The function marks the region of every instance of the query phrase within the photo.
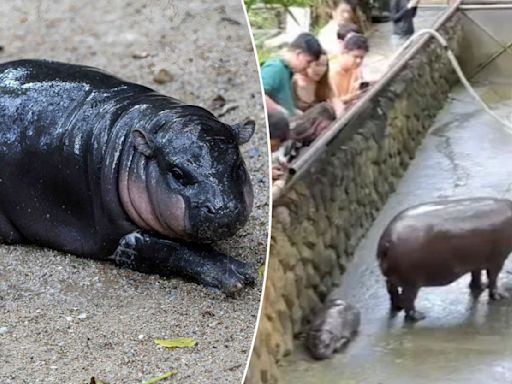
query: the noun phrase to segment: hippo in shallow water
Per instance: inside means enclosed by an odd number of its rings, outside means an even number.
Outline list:
[[[250,139],[254,132],[254,121],[230,125],[220,122],[208,111],[198,106],[188,105],[143,86],[127,82],[95,68],[41,60],[21,60],[0,64],[0,215],[0,241],[7,244],[32,243],[90,258],[107,260],[142,272],[186,276],[205,285],[231,293],[255,281],[255,272],[253,267],[216,251],[206,243],[233,236],[247,221],[253,205],[252,187],[239,147]]]
[[[306,346],[312,356],[316,359],[327,359],[347,345],[352,338],[357,334],[360,323],[360,312],[355,306],[340,299],[332,298],[326,301],[314,318],[307,333],[306,340]]]
[[[406,320],[422,320],[426,316],[415,309],[414,303],[419,289],[425,286],[441,286],[449,284],[467,273],[471,273],[472,277],[470,284],[472,290],[481,290],[481,271],[486,270],[488,278],[489,297],[492,301],[508,296],[497,288],[497,279],[507,257],[512,250],[512,201],[504,199],[486,198],[470,198],[455,200],[434,202],[414,206],[399,213],[389,224],[384,231],[379,241],[377,255],[381,270],[384,275],[393,310],[405,309]]]

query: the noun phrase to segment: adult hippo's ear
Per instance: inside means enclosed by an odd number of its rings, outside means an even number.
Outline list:
[[[147,157],[153,157],[154,151],[154,140],[152,135],[140,129],[132,129],[131,136],[136,149]]]
[[[235,132],[237,136],[237,141],[239,145],[243,145],[249,141],[253,135],[255,131],[255,121],[252,119],[248,119],[243,122],[232,125],[232,127]]]

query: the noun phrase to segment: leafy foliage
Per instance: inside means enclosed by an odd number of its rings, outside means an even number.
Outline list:
[[[322,4],[326,0],[267,0],[244,0],[245,5],[248,11],[254,4],[273,5],[278,5],[287,8],[291,6],[308,7],[312,7],[317,6]]]
[[[169,348],[176,348],[193,347],[196,345],[196,341],[192,338],[186,337],[181,337],[183,338],[169,339],[157,339],[153,341],[158,345],[160,345]]]

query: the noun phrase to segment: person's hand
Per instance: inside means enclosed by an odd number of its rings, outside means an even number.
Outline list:
[[[266,95],[265,102],[266,100],[267,111],[270,113],[282,113],[285,117],[289,118],[289,114],[287,110],[282,106],[273,101],[272,99],[267,96]]]
[[[290,116],[290,115],[288,111],[283,107],[279,105],[279,112],[280,112],[285,115],[288,119]]]
[[[343,101],[339,98],[332,98],[334,99],[330,100],[330,104],[331,104],[337,117],[341,116],[344,113],[345,109],[345,105]]]
[[[364,92],[360,90],[356,90],[345,96],[341,98],[341,99],[345,104],[350,103],[360,97],[363,93]]]
[[[285,174],[286,170],[282,165],[274,165],[272,168],[272,181],[280,179],[284,174]]]

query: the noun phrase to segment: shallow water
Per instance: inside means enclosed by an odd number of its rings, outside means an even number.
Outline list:
[[[381,233],[391,218],[401,210],[415,204],[439,199],[477,196],[512,197],[512,134],[482,110],[462,87],[457,87],[452,92],[448,101],[436,120],[396,191],[390,198],[367,235],[360,244],[336,294],[359,306],[362,313],[362,322],[359,335],[347,349],[330,360],[316,362],[310,359],[299,341],[295,353],[286,361],[282,370],[285,383],[304,384],[322,383],[357,384],[483,383],[487,384],[512,382],[512,299],[488,303],[487,290],[475,301],[468,292],[469,275],[446,287],[421,289],[416,301],[417,309],[426,312],[426,319],[414,325],[404,325],[403,312],[394,318],[389,316],[389,300],[375,257],[376,244]],[[498,114],[510,121],[512,114],[512,94],[510,85],[480,84],[475,88]],[[509,258],[500,276],[500,285],[512,293],[512,258]]]

